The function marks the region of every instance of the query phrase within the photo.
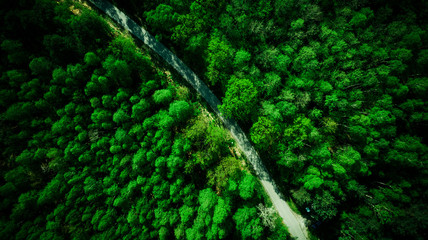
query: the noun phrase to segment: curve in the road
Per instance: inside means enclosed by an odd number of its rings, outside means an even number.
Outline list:
[[[278,190],[273,180],[266,169],[257,153],[247,138],[245,134],[234,120],[223,117],[217,106],[222,104],[220,101],[203,82],[199,79],[195,73],[174,54],[158,41],[150,34],[121,11],[109,2],[104,0],[90,0],[94,5],[104,12],[114,20],[135,36],[144,42],[144,43],[158,54],[180,74],[204,98],[213,110],[223,122],[253,167],[272,202],[292,236],[300,240],[309,239],[303,217],[293,212]]]

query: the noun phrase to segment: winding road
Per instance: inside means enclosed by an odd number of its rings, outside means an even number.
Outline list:
[[[202,81],[198,78],[196,74],[174,54],[144,29],[131,19],[124,13],[109,2],[104,0],[89,0],[98,8],[135,36],[142,41],[159,55],[179,73],[186,81],[190,83],[193,87],[207,102],[224,124],[226,128],[230,131],[232,136],[253,167],[257,175],[270,198],[274,206],[283,220],[283,223],[287,226],[289,231],[292,236],[299,240],[305,240],[309,238],[303,217],[293,212],[279,191],[262,162],[258,154],[253,147],[240,127],[233,119],[225,118],[220,112],[217,106],[222,104],[221,102]]]

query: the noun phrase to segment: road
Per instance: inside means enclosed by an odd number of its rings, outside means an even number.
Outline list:
[[[109,2],[104,0],[90,0],[93,4],[136,37],[144,42],[144,43],[153,50],[177,71],[206,101],[228,129],[245,156],[252,165],[257,175],[284,223],[292,236],[299,240],[309,239],[303,217],[293,212],[279,191],[262,162],[258,154],[255,150],[238,124],[232,119],[223,117],[217,106],[221,105],[221,101],[214,95],[204,82],[199,79],[195,73],[174,54],[158,41],[154,37],[125,14]]]

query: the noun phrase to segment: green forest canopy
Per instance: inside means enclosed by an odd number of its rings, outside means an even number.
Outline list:
[[[313,234],[322,239],[425,239],[428,219],[427,198],[428,149],[426,139],[427,126],[428,8],[426,1],[351,1],[267,0],[253,1],[231,0],[160,1],[114,0],[116,4],[144,25],[193,69],[223,101],[222,112],[239,120],[285,195],[290,195],[300,210],[304,213]],[[234,238],[285,239],[287,234],[280,223],[271,229],[257,207],[260,202],[268,206],[257,180],[245,171],[230,147],[221,127],[207,120],[193,95],[182,95],[153,64],[128,38],[110,28],[99,15],[76,4],[71,9],[68,2],[59,4],[46,0],[1,3],[1,92],[0,96],[2,160],[0,235],[2,239],[41,238],[152,238],[223,239]]]
[[[152,33],[170,47],[209,84],[218,96],[223,96],[221,110],[226,115],[235,117],[247,132],[285,195],[289,194],[303,213],[307,207],[311,211],[305,215],[314,234],[323,239],[427,239],[427,172],[428,151],[426,137],[428,130],[427,96],[428,90],[428,6],[426,1],[384,1],[263,0],[255,1],[232,0],[228,1],[199,0],[191,1],[130,1],[114,0],[132,16],[140,18],[142,24],[150,27]]]
[[[247,168],[225,131],[197,100],[196,96],[154,64],[147,53],[139,49],[130,37],[120,31],[110,22],[106,22],[99,14],[76,2],[68,1],[34,0],[0,4],[1,28],[0,41],[1,45],[0,118],[1,123],[0,234],[1,239],[243,239],[251,237],[267,239],[288,239],[288,232],[275,214],[260,214],[271,206],[260,184]]]

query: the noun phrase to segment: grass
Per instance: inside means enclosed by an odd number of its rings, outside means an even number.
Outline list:
[[[298,208],[297,209],[297,205],[294,202],[291,197],[288,197],[288,199],[286,199],[286,201],[289,205],[292,210],[299,215],[302,215]]]

